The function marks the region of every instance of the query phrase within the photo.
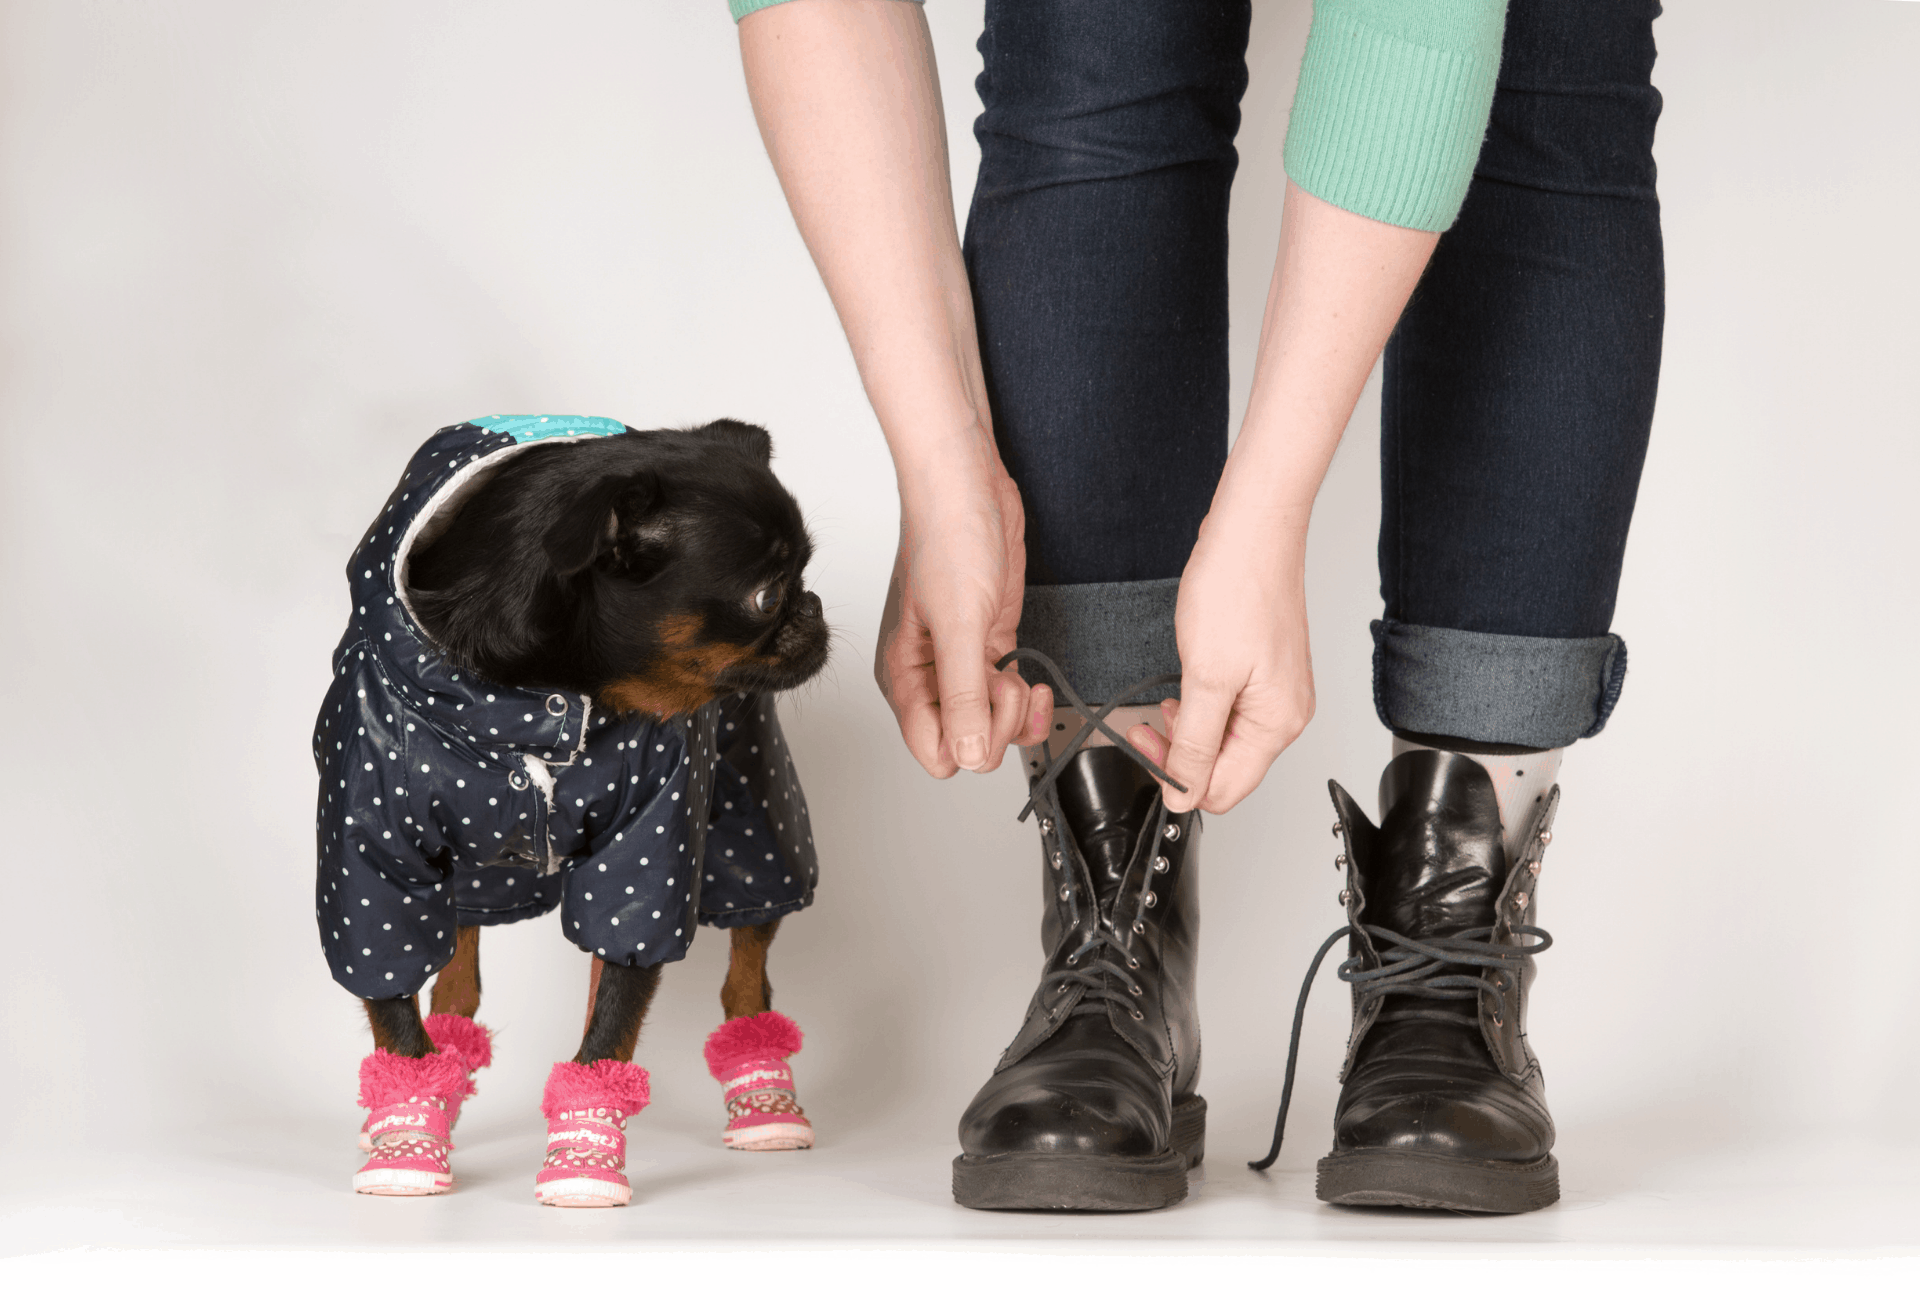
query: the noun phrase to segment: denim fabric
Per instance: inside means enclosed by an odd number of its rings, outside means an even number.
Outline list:
[[[1377,621],[1373,622],[1376,711],[1400,733],[1476,739],[1541,749],[1562,747],[1600,730],[1618,697],[1626,671],[1627,647],[1619,637],[1561,638],[1515,636]]]
[[[1660,358],[1664,275],[1651,143],[1661,99],[1648,80],[1654,56],[1648,0],[1533,0],[1512,7],[1491,126],[1461,218],[1445,236],[1387,348],[1382,405],[1382,524],[1379,558],[1387,621],[1530,637],[1593,638],[1608,632],[1651,419]]]
[[[1248,0],[1188,0],[1094,4],[1052,0],[989,0],[980,44],[985,66],[977,82],[984,109],[975,127],[983,155],[964,242],[1000,454],[1024,495],[1030,585],[1116,583],[1179,577],[1227,453],[1227,218],[1249,17]]]
[[[1089,702],[1145,704],[1180,695],[1177,687],[1157,689],[1136,698],[1117,699],[1126,686],[1146,678],[1180,671],[1174,635],[1174,617],[1179,580],[1174,578],[1125,583],[1089,583],[1059,586],[1027,586],[1018,643],[1044,652],[1060,666],[1070,684]],[[1020,668],[1031,682],[1050,681],[1042,672],[1023,662]]]
[[[1512,0],[1489,133],[1459,220],[1445,235],[1388,348],[1382,414],[1383,517],[1379,553],[1385,620],[1376,655],[1376,702],[1387,726],[1504,744],[1561,745],[1599,730],[1618,695],[1626,650],[1608,631],[1651,418],[1662,336],[1664,275],[1651,143],[1661,99],[1651,85],[1653,0]],[[1136,0],[1097,6],[1066,0],[989,0],[982,49],[981,169],[965,241],[997,438],[1026,505],[1030,602],[1022,639],[1111,686],[1128,670],[1178,672],[1170,627],[1129,634],[1110,658],[1093,652],[1121,610],[1171,620],[1159,581],[1181,574],[1223,465],[1227,442],[1226,215],[1245,66],[1248,5],[1227,0]]]

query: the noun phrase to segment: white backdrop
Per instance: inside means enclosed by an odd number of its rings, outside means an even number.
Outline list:
[[[931,782],[900,747],[868,669],[896,522],[888,462],[842,337],[759,146],[722,3],[42,2],[0,4],[0,619],[7,902],[0,932],[0,1126],[16,1154],[50,1138],[187,1145],[222,1124],[352,1131],[355,1064],[368,1045],[358,1005],[330,983],[313,933],[310,726],[346,610],[343,561],[411,451],[434,427],[483,411],[574,411],[656,426],[728,415],[764,422],[820,541],[811,577],[841,635],[831,672],[784,707],[823,850],[818,906],[786,925],[772,955],[777,1002],[807,1029],[802,1099],[836,1142],[941,1141],[1015,1027],[1037,973],[1038,862],[1015,773]],[[1615,627],[1633,650],[1625,697],[1605,735],[1570,752],[1541,916],[1559,942],[1542,963],[1531,1027],[1565,1139],[1639,1153],[1617,1189],[1654,1188],[1674,1152],[1863,1133],[1906,1110],[1920,1062],[1920,852],[1916,852],[1915,517],[1920,167],[1920,7],[1874,1],[1678,0],[1656,27],[1670,299],[1661,399]],[[1311,568],[1319,717],[1246,806],[1211,823],[1204,861],[1206,1077],[1218,1161],[1264,1150],[1294,988],[1316,942],[1339,923],[1326,778],[1370,796],[1388,745],[1370,707],[1367,620],[1376,614],[1376,393],[1370,388],[1320,499]],[[1257,5],[1233,224],[1234,384],[1242,404],[1284,185],[1279,155],[1308,5]],[[577,1044],[586,964],[549,919],[486,934],[484,1018],[501,1031],[486,1104],[531,1113],[545,1068]],[[668,977],[643,1041],[660,1125],[717,1128],[719,1103],[696,1049],[716,1021],[725,941],[710,932]],[[1288,1169],[1323,1151],[1345,1021],[1345,992],[1328,976],[1310,1013]],[[978,0],[931,0],[962,212],[972,180]]]

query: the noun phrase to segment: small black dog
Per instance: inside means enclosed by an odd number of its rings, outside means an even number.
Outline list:
[[[611,421],[563,417],[496,417],[442,429],[420,449],[348,568],[357,612],[335,657],[335,676],[315,740],[321,775],[319,921],[334,978],[364,1000],[377,1049],[362,1069],[362,1100],[374,1113],[362,1143],[374,1152],[355,1189],[387,1195],[445,1191],[444,1144],[426,1166],[394,1158],[387,1139],[444,1140],[418,1113],[383,1122],[382,1098],[433,1091],[405,1063],[486,1057],[485,1033],[471,1023],[479,1001],[478,928],[561,909],[564,932],[595,956],[583,1045],[549,1082],[547,1108],[589,1105],[603,1075],[577,1069],[630,1060],[663,963],[683,956],[697,920],[730,928],[733,956],[721,999],[728,1022],[748,1018],[719,1056],[750,1040],[763,1057],[799,1032],[770,1010],[764,958],[780,917],[810,902],[816,868],[805,809],[769,693],[803,684],[825,664],[830,636],[819,599],[802,585],[812,546],[796,503],[773,475],[767,431],[726,419],[696,429],[639,431]],[[742,1150],[811,1145],[811,1131],[790,1094],[758,1103],[756,1140],[726,1138]],[[560,1176],[551,1157],[539,1194],[550,1205],[625,1203],[624,1176]],[[430,1018],[422,1021],[416,992],[436,969]],[[449,1126],[462,1091],[445,1104]]]
[[[810,679],[825,663],[829,639],[819,600],[801,585],[812,547],[796,502],[770,471],[771,441],[766,429],[722,419],[697,430],[641,432],[535,449],[506,465],[465,504],[444,532],[412,557],[406,580],[414,609],[450,658],[497,682],[585,691],[610,707],[663,717],[689,713],[720,693],[788,690]]]

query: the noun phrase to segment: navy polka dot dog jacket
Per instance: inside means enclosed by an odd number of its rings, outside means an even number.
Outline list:
[[[491,417],[441,429],[421,447],[353,555],[348,572],[353,609],[315,730],[314,755],[319,772],[317,920],[334,979],[359,998],[390,998],[416,993],[453,955],[457,927],[511,922],[560,908],[562,932],[582,949],[623,965],[649,965],[683,958],[698,922],[726,927],[766,922],[811,904],[818,868],[805,801],[770,697],[734,694],[686,718],[619,717],[581,696],[513,689],[449,666],[422,631],[405,601],[405,558],[440,512],[507,458],[538,442],[606,436],[627,429],[617,420],[561,416]]]

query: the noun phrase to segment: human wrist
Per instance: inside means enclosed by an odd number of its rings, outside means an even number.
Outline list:
[[[1221,475],[1207,518],[1217,532],[1231,533],[1240,540],[1256,540],[1288,552],[1304,553],[1312,506],[1320,475],[1294,457],[1273,453],[1272,449],[1247,447],[1244,432]]]
[[[964,501],[972,491],[1007,477],[989,429],[977,416],[912,427],[890,435],[888,441],[893,457],[903,509],[916,512],[937,511],[946,503]]]

